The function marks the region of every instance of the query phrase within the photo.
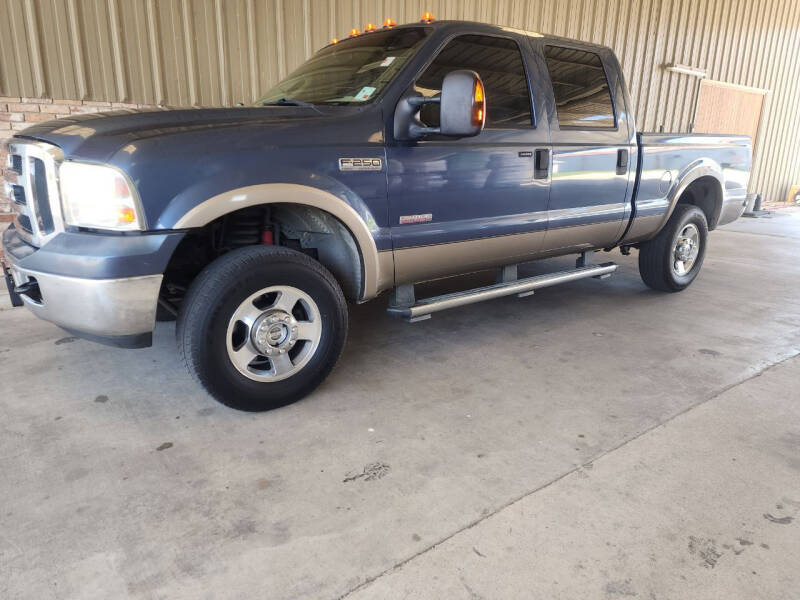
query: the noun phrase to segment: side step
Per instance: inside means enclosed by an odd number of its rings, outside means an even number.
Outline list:
[[[609,262],[604,264],[583,266],[571,270],[541,275],[523,279],[516,279],[460,292],[452,293],[424,299],[407,306],[390,305],[388,311],[391,315],[407,319],[412,322],[429,318],[433,313],[448,309],[502,297],[517,294],[520,298],[533,294],[534,290],[591,277],[603,279],[610,276],[618,267],[617,263]],[[413,294],[407,294],[408,298],[413,298]]]

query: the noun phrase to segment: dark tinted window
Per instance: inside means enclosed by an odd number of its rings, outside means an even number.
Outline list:
[[[524,66],[518,45],[510,39],[473,35],[464,35],[451,40],[436,57],[416,82],[416,89],[426,96],[433,96],[440,93],[445,75],[453,70],[466,69],[476,71],[484,83],[487,107],[486,127],[507,127],[532,124],[531,103]],[[428,126],[438,126],[438,105],[427,105],[421,117]]]
[[[562,127],[597,128],[614,128],[615,124],[612,100],[604,68],[598,55],[585,51],[547,45],[545,53],[547,64],[553,86],[559,124]]]

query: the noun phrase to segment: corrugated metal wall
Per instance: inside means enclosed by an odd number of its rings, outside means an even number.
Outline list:
[[[379,23],[388,15],[401,22],[415,21],[428,8],[440,19],[467,19],[503,24],[606,44],[615,49],[623,63],[640,128],[647,130],[688,131],[692,120],[698,79],[664,71],[664,63],[677,62],[706,70],[712,79],[769,89],[751,188],[771,200],[782,200],[789,185],[800,178],[800,0],[360,0],[0,0],[0,22],[7,24],[0,38],[0,95],[205,106],[250,101],[334,37],[343,37],[352,25],[361,28],[369,21]]]

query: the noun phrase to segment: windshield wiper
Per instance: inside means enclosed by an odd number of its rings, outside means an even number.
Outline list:
[[[295,106],[300,107],[311,108],[317,112],[323,114],[316,105],[312,103],[294,99],[290,98],[282,98],[272,101],[266,102],[262,102],[261,106]]]

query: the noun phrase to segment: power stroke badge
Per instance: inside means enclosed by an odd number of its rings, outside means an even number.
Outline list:
[[[339,167],[340,171],[378,171],[382,170],[382,158],[339,158]]]

